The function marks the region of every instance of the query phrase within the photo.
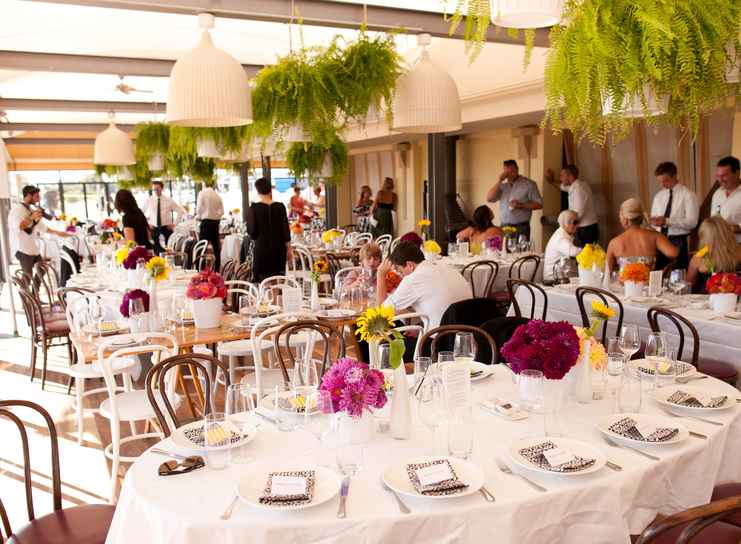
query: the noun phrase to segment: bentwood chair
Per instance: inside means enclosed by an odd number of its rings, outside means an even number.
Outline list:
[[[237,264],[234,259],[229,259],[222,263],[221,266],[220,275],[226,280],[231,280],[235,270]]]
[[[488,298],[491,294],[491,292],[499,272],[499,265],[496,261],[488,260],[480,260],[469,264],[464,267],[461,272],[464,278],[468,280],[471,286],[473,298]]]
[[[208,240],[200,240],[193,245],[192,252],[192,261],[194,269],[201,271],[205,268],[207,260],[206,261],[206,256],[208,245]]]
[[[60,306],[65,312],[71,298],[76,297],[84,296],[88,294],[92,294],[94,291],[86,288],[78,287],[64,287],[57,290],[58,301]]]
[[[18,530],[14,532],[2,502],[0,500],[0,519],[2,523],[0,530],[0,542],[7,538],[8,544],[101,544],[105,542],[115,509],[113,505],[92,504],[62,508],[62,500],[58,436],[53,420],[47,411],[37,404],[23,400],[0,400],[0,417],[7,419],[14,423],[20,434],[23,457],[24,484],[28,519],[29,523]],[[31,449],[24,419],[18,415],[19,409],[32,411],[44,418],[44,426],[49,435],[51,455],[51,483],[53,511],[47,515],[36,517],[33,499],[32,486]],[[10,444],[9,436],[3,436],[4,446]]]
[[[507,287],[514,311],[516,317],[523,317],[520,305],[516,297],[516,292],[522,292],[526,290],[529,294],[530,310],[530,314],[529,319],[535,319],[536,306],[538,302],[538,297],[540,297],[543,305],[540,319],[546,321],[548,302],[548,297],[546,291],[538,284],[525,280],[519,280],[509,279],[507,282]]]
[[[541,260],[539,256],[535,255],[525,255],[515,260],[511,265],[508,271],[508,279],[526,280],[534,283]],[[512,301],[508,290],[496,292],[494,297],[499,304],[504,314]]]
[[[647,318],[649,325],[654,332],[661,332],[660,318],[673,326],[679,338],[676,356],[678,360],[683,360],[685,344],[685,328],[689,331],[692,342],[692,353],[689,362],[701,372],[735,386],[738,376],[738,372],[734,366],[725,362],[709,360],[700,358],[700,338],[697,330],[690,320],[677,313],[662,307],[652,307],[647,310]]]
[[[290,379],[286,363],[290,361],[290,367],[294,368],[298,360],[301,360],[301,354],[298,349],[291,349],[301,346],[303,350],[303,361],[317,361],[314,356],[317,349],[321,349],[321,366],[318,372],[320,378],[332,362],[345,356],[345,342],[343,334],[328,322],[313,320],[302,320],[287,323],[278,328],[273,336],[274,347],[283,377],[285,387],[289,387]],[[336,351],[332,354],[333,346],[336,346]]]
[[[381,250],[383,256],[388,256],[390,245],[392,241],[392,236],[389,234],[385,234],[377,237],[375,241],[378,245]]]
[[[241,296],[247,296],[251,297],[251,304],[254,306],[259,298],[259,290],[254,284],[243,280],[230,280],[224,282],[227,289],[226,304],[232,311],[237,312],[239,311],[239,301]]]
[[[491,319],[482,324],[481,328],[490,334],[494,340],[497,346],[497,350],[498,362],[509,365],[509,362],[502,356],[501,349],[510,339],[521,325],[528,323],[529,319],[523,317],[513,316],[505,316]]]
[[[582,326],[586,328],[590,327],[591,319],[591,302],[595,299],[616,311],[617,317],[615,330],[619,332],[622,328],[624,316],[624,308],[619,298],[611,292],[603,289],[590,287],[578,287],[575,294],[582,322]],[[603,321],[601,329],[601,343],[606,346],[608,335],[607,333],[608,321]],[[589,299],[587,304],[584,299]]]
[[[36,294],[41,305],[50,311],[58,310],[56,292],[59,286],[59,280],[57,272],[54,268],[50,261],[42,260],[35,263],[34,268],[34,285],[38,286]]]
[[[439,346],[441,340],[460,332],[469,332],[473,334],[477,345],[476,361],[486,364],[495,364],[498,362],[497,355],[498,351],[495,341],[489,333],[479,327],[464,325],[444,325],[430,330],[425,333],[419,341],[418,346],[418,351],[423,354],[427,353],[427,347],[429,342],[430,355],[433,361],[437,360],[438,351],[450,350],[450,345]]]

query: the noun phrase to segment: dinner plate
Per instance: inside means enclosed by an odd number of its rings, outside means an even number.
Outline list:
[[[494,369],[493,371],[492,365],[487,365],[483,363],[478,362],[474,362],[470,363],[470,370],[471,374],[481,371],[483,373],[475,376],[471,375],[471,381],[475,382],[483,380],[494,374]]]
[[[643,377],[652,377],[654,373],[647,371],[653,367],[651,362],[646,359],[636,359],[629,362],[630,367],[632,368],[634,372],[640,372]],[[681,361],[677,361],[678,369],[677,377],[688,377],[698,373],[695,367],[689,363]],[[659,371],[659,379],[672,379],[676,376],[673,374],[663,374]]]
[[[110,347],[114,349],[119,349],[125,347],[129,347],[138,344],[138,341],[129,335],[123,335],[114,337],[110,341]]]
[[[659,297],[645,296],[636,296],[634,297],[627,297],[627,300],[639,304],[665,305],[669,304],[668,301]]]
[[[541,436],[537,437],[518,440],[510,445],[508,453],[513,462],[524,469],[541,474],[556,476],[570,477],[593,473],[602,469],[606,462],[606,458],[602,451],[590,444],[580,441],[565,438]],[[569,449],[573,453],[582,457],[595,459],[595,463],[588,467],[577,472],[558,472],[552,471],[539,467],[539,466],[520,454],[520,450],[543,443],[544,442],[552,442],[555,446]]]
[[[340,319],[354,316],[359,313],[355,310],[343,308],[344,309],[334,309],[322,310],[317,312],[317,316],[322,318],[331,319]]]
[[[473,463],[453,457],[428,456],[409,459],[403,462],[397,461],[390,464],[385,467],[382,474],[382,479],[390,488],[398,493],[409,497],[433,500],[448,500],[466,496],[476,493],[485,484],[485,475],[482,469]],[[458,493],[450,495],[424,495],[418,492],[409,478],[406,465],[426,462],[441,459],[448,460],[460,481],[468,485]]]
[[[680,443],[689,438],[689,432],[677,419],[658,415],[652,415],[629,413],[623,413],[621,414],[611,414],[601,419],[596,425],[599,431],[615,442],[623,443],[628,445],[655,446],[661,446]],[[659,442],[650,442],[643,440],[638,440],[623,436],[610,430],[609,427],[625,417],[629,417],[639,423],[646,423],[663,428],[676,428],[680,432],[671,439]]]
[[[337,299],[329,297],[319,297],[319,304],[322,306],[336,306],[338,303]]]
[[[311,467],[262,463],[249,466],[240,476],[237,488],[238,494],[241,500],[250,506],[261,510],[277,512],[295,511],[315,507],[333,499],[339,492],[341,484],[341,478],[332,470],[321,466]],[[270,472],[293,471],[303,471],[305,470],[315,470],[315,484],[312,499],[309,503],[290,505],[268,504],[259,503],[259,498],[263,495]]]
[[[191,451],[205,452],[207,449],[206,447],[197,445],[186,437],[185,431],[199,427],[204,425],[203,421],[194,421],[177,428],[172,434],[172,440],[176,447]],[[207,448],[214,450],[225,450],[235,448],[247,444],[253,440],[257,433],[257,426],[251,426],[246,436],[237,442],[224,445],[219,447]]]
[[[671,384],[673,385],[655,389],[652,393],[652,397],[656,402],[672,412],[682,415],[697,415],[706,414],[710,412],[719,412],[733,408],[738,404],[735,399],[737,395],[730,394],[726,392],[722,393],[699,387],[681,384]],[[725,395],[728,397],[725,403],[721,406],[713,408],[709,407],[705,408],[700,408],[677,405],[666,400],[677,391],[682,391],[689,394],[695,394],[699,393],[710,394],[714,396],[720,396]]]
[[[274,396],[272,395],[267,395],[260,400],[259,406],[271,412],[272,412],[276,409],[274,400]],[[279,398],[287,398],[292,397],[294,393],[290,391],[279,392]],[[309,410],[309,415],[313,415],[319,413],[315,406]]]

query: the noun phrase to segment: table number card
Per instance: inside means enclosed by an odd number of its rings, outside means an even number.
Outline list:
[[[419,482],[423,487],[431,486],[455,478],[448,463],[439,463],[420,468],[416,471]]]
[[[285,286],[282,290],[283,302],[283,312],[296,312],[301,311],[303,298],[302,295],[302,290],[299,288]]]
[[[649,281],[648,292],[648,296],[653,297],[660,296],[662,289],[662,285],[663,271],[661,270],[650,272]]]
[[[452,411],[459,408],[470,406],[471,396],[471,382],[469,365],[454,362],[442,363],[442,372],[443,384],[448,408]]]
[[[300,495],[306,493],[307,489],[307,478],[302,476],[283,476],[273,475],[271,482],[271,495],[282,496],[287,496]]]
[[[635,423],[635,428],[645,440],[652,435],[657,431],[656,425],[646,421],[639,421]]]

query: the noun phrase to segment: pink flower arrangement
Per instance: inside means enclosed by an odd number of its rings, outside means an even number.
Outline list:
[[[413,243],[419,247],[421,247],[423,243],[423,239],[415,232],[411,231],[403,235],[400,239],[400,241],[404,241]]]
[[[129,316],[129,311],[130,301],[136,299],[142,299],[145,313],[149,311],[149,304],[150,298],[147,292],[140,289],[134,289],[126,292],[124,295],[119,310],[123,317],[128,318]]]
[[[190,281],[187,288],[186,295],[188,298],[196,300],[212,298],[224,298],[227,294],[227,289],[225,285],[223,277],[217,273],[206,270],[193,276]]]
[[[77,230],[75,226],[73,225],[68,225],[65,230],[68,233],[76,233]]]
[[[130,251],[127,256],[124,260],[122,264],[125,269],[130,270],[136,269],[137,263],[141,260],[145,263],[151,259],[154,256],[152,252],[146,248],[142,246],[137,246]]]
[[[361,417],[364,410],[370,411],[382,408],[388,402],[384,388],[384,376],[382,372],[370,369],[367,364],[359,362],[350,358],[341,358],[333,364],[323,377],[320,389],[330,392],[333,412],[345,412],[352,417],[357,418]]]
[[[501,236],[494,236],[486,240],[487,247],[491,250],[496,250],[501,251],[503,242]]]
[[[577,362],[580,351],[580,340],[573,326],[567,322],[547,322],[540,320],[532,320],[518,327],[512,337],[503,346],[501,352],[503,357],[509,364],[512,370],[517,374],[526,369],[541,370],[547,379],[558,380],[562,379]]]

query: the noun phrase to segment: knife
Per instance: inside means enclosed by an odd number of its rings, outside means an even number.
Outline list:
[[[276,425],[277,423],[275,419],[266,415],[256,410],[254,412],[255,414],[269,423]]]
[[[338,518],[342,519],[346,518],[346,505],[347,497],[349,490],[350,481],[350,477],[345,477],[342,482],[341,486],[340,495],[340,501],[338,510],[337,515]]]

